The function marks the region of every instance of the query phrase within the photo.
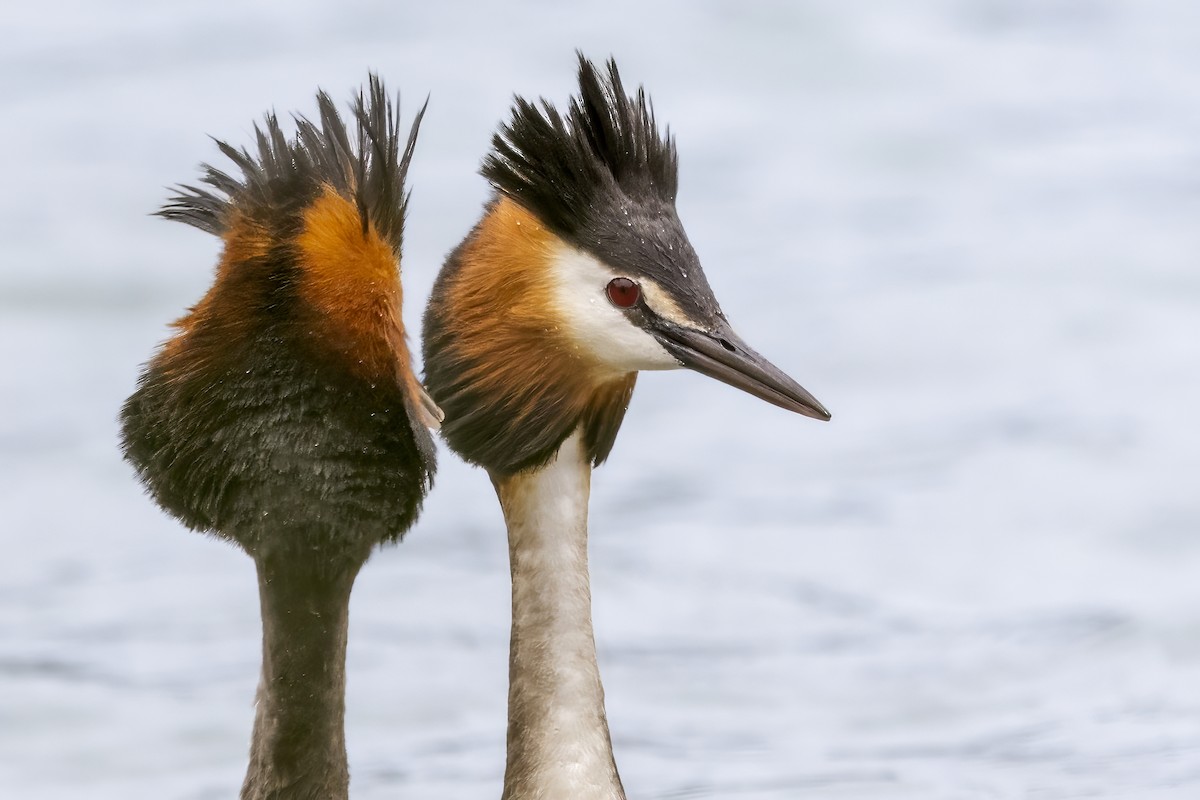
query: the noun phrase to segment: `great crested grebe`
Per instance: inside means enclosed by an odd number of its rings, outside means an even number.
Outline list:
[[[544,100],[539,106],[517,97],[510,122],[496,136],[481,171],[497,190],[479,222],[449,257],[438,278],[424,320],[423,348],[428,391],[445,412],[441,435],[457,454],[488,471],[499,498],[508,530],[512,587],[512,622],[505,800],[624,798],[612,752],[593,635],[587,553],[587,517],[591,470],[609,456],[640,370],[689,367],[791,411],[826,421],[830,415],[813,396],[735,335],[715,299],[676,212],[677,160],[673,139],[660,134],[644,92],[628,97],[613,61],[604,77],[580,54],[579,92],[564,115]]]
[[[373,75],[353,106],[355,130],[351,135],[328,94],[318,93],[319,122],[297,117],[297,135],[289,140],[272,114],[257,128],[257,153],[217,143],[237,169],[233,176],[206,164],[201,179],[209,188],[182,187],[159,214],[219,236],[225,243],[213,284],[148,363],[121,413],[123,450],[154,500],[186,526],[233,541],[255,559],[263,624],[263,662],[243,798],[347,798],[348,774],[343,724],[348,608],[353,580],[375,546],[397,541],[415,521],[435,470],[435,449],[428,427],[437,426],[441,415],[413,373],[401,312],[400,257],[406,202],[404,181],[424,109],[417,114],[406,140],[382,83]]]

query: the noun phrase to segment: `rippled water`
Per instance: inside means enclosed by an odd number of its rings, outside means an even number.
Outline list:
[[[0,794],[6,797],[233,798],[242,777],[259,656],[257,606],[251,561],[223,544],[184,532],[145,499],[116,453],[114,414],[167,323],[204,290],[217,249],[211,237],[145,216],[202,160],[218,157],[205,132],[242,143],[265,108],[310,110],[317,85],[344,96],[375,67],[414,105],[433,93],[415,164],[405,267],[408,318],[415,319],[442,258],[475,220],[487,189],[473,171],[514,91],[563,101],[573,84],[573,48],[618,57],[628,81],[644,81],[680,142],[682,216],[727,313],[748,340],[791,372],[835,412],[829,426],[803,420],[690,374],[645,375],[613,456],[594,481],[592,551],[596,625],[616,754],[631,798],[1192,798],[1200,796],[1200,84],[1200,11],[1194,3],[1121,0],[605,4],[585,11],[528,0],[485,8],[251,3],[232,17],[205,5],[45,3],[0,12],[4,182],[0,197],[0,675]],[[503,527],[487,479],[444,452],[437,487],[408,541],[373,558],[354,593],[347,725],[355,798],[496,798],[503,769],[508,593]]]

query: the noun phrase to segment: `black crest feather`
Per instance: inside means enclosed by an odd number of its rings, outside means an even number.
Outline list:
[[[299,216],[326,185],[356,204],[365,227],[370,221],[398,254],[401,247],[407,200],[405,179],[427,103],[417,112],[401,152],[400,120],[379,76],[370,74],[367,97],[360,91],[352,106],[356,129],[354,141],[329,94],[318,91],[318,123],[300,114],[294,115],[298,133],[291,140],[285,135],[274,112],[266,115],[262,126],[255,125],[257,155],[215,139],[222,153],[234,163],[241,176],[236,176],[203,163],[201,181],[210,188],[182,185],[157,214],[220,236],[227,230],[234,210],[276,230],[299,225]]]
[[[579,57],[579,94],[572,98],[565,118],[550,102],[532,103],[520,97],[515,98],[511,121],[493,137],[493,151],[485,160],[480,172],[500,191],[536,214],[547,225],[565,238],[576,239],[605,207],[623,196],[644,205],[674,205],[679,180],[675,144],[669,133],[660,134],[650,101],[640,86],[633,97],[626,94],[614,59],[608,60],[606,78],[580,52]]]

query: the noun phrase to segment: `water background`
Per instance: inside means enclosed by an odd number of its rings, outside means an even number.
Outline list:
[[[628,83],[644,82],[680,144],[680,213],[726,312],[745,338],[794,375],[835,413],[831,425],[798,418],[691,373],[643,375],[611,460],[594,479],[591,546],[596,629],[617,759],[630,797],[751,799],[1200,798],[1200,100],[1200,6],[1189,0],[946,0],[742,3],[315,3],[41,2],[0,10],[0,797],[232,799],[243,774],[260,653],[256,588],[250,559],[226,545],[183,531],[144,496],[117,454],[115,416],[144,359],[209,282],[217,240],[146,215],[217,152],[206,133],[244,144],[264,110],[312,112],[316,86],[346,99],[374,68],[403,93],[406,114],[432,94],[416,157],[404,269],[406,318],[416,321],[442,259],[475,221],[489,190],[474,171],[515,92],[563,102],[574,86],[574,49],[618,59]],[[354,798],[497,798],[503,769],[508,621],[507,559],[501,519],[487,479],[443,450],[436,490],[406,542],[373,557],[353,596],[347,723]]]

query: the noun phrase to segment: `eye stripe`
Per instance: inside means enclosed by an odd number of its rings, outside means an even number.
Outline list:
[[[677,324],[689,327],[699,327],[699,325],[683,312],[670,294],[656,282],[652,279],[643,277],[640,283],[641,300],[650,311]]]

